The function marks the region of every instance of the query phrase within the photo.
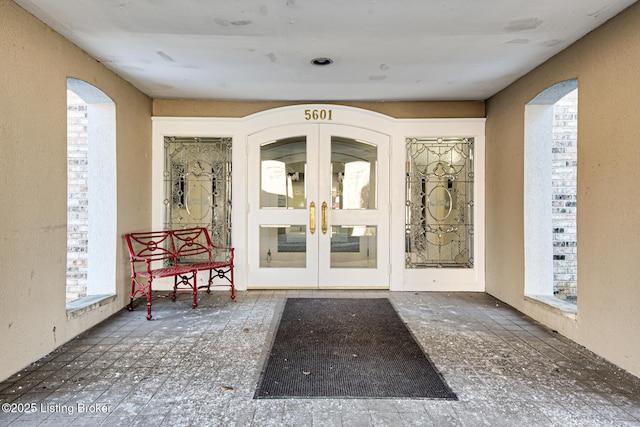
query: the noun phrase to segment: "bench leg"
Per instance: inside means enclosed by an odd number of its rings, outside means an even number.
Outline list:
[[[151,302],[152,298],[151,287],[151,283],[152,279],[150,277],[145,285],[141,283],[135,278],[137,277],[132,277],[132,287],[129,304],[126,307],[128,311],[133,311],[133,302],[136,295],[140,294],[141,297],[146,295],[147,303],[147,320],[150,320],[152,318],[151,311]]]
[[[194,309],[197,307],[197,291],[198,287],[197,284],[197,271],[194,270],[193,273],[193,305],[192,305]]]
[[[187,275],[178,275],[174,276],[174,283],[173,292],[171,296],[173,302],[175,302],[178,289],[179,286],[188,287],[192,289],[193,299],[193,308],[195,309],[197,306],[197,271],[190,271],[191,276]]]
[[[209,270],[209,278],[207,286],[207,293],[210,293],[210,287],[213,286],[213,279],[216,278],[225,279],[229,282],[231,294],[231,299],[235,299],[234,273],[234,267],[233,265],[227,268],[216,269],[214,268]],[[213,274],[215,270],[215,275]]]
[[[231,299],[234,300],[236,295],[235,294],[234,275],[234,268],[233,264],[230,268],[230,285],[231,295]]]
[[[174,276],[174,283],[173,292],[171,296],[172,301],[175,302],[177,297],[176,295],[178,286],[178,276]]]
[[[210,287],[212,286],[213,280],[213,271],[211,268],[209,271],[209,276],[206,288],[207,295],[211,293]]]
[[[152,278],[150,277],[147,284],[146,294],[147,298],[147,317],[146,315],[147,320],[151,320],[152,316],[151,314],[152,298],[152,288],[151,284],[152,282]]]

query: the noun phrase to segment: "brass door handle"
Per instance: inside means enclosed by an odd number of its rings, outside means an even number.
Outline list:
[[[326,202],[323,202],[322,207],[322,233],[326,235],[328,228],[328,207]]]
[[[316,230],[316,207],[315,202],[311,202],[309,206],[309,218],[310,226],[309,224],[311,234],[314,234]]]

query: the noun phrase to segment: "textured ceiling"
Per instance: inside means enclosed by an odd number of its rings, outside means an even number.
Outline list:
[[[20,5],[150,96],[156,98],[305,101],[442,100],[484,100],[500,90],[632,4],[633,0],[251,0],[14,0]],[[329,57],[334,63],[323,67],[310,64],[315,57]]]

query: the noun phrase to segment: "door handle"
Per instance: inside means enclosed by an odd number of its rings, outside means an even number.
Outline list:
[[[316,207],[315,202],[312,201],[309,206],[309,218],[310,226],[309,224],[311,234],[314,234],[316,230]]]
[[[322,203],[322,233],[326,235],[328,228],[328,207],[326,201]]]

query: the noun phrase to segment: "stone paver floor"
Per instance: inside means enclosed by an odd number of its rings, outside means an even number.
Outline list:
[[[360,291],[256,291],[239,292],[235,301],[230,300],[226,291],[200,295],[199,307],[194,311],[185,295],[173,304],[168,298],[154,301],[152,321],[146,321],[144,305],[131,312],[123,310],[0,384],[0,426],[221,426],[631,426],[640,426],[640,380],[491,297],[482,293],[451,293]],[[458,397],[458,401],[399,399],[252,399],[285,298],[289,297],[388,297]]]

